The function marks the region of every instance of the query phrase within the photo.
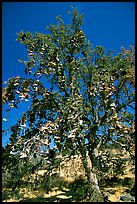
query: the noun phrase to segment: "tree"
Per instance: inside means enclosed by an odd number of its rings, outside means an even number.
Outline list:
[[[8,104],[10,108],[17,108],[22,101],[31,101],[30,109],[23,114],[16,124],[10,127],[11,132],[10,139],[10,147],[11,153],[14,153],[13,157],[17,157],[20,161],[26,158],[35,158],[41,154],[45,155],[45,159],[49,159],[48,157],[50,149],[49,143],[54,140],[54,150],[59,154],[73,154],[80,153],[87,177],[93,189],[100,191],[98,180],[98,172],[103,171],[102,161],[101,159],[105,149],[112,147],[129,150],[133,149],[135,143],[134,138],[135,129],[134,124],[134,106],[135,98],[134,94],[135,82],[135,68],[134,49],[131,45],[128,51],[123,47],[120,53],[113,55],[112,51],[106,52],[102,46],[97,46],[93,48],[91,43],[87,40],[82,28],[83,20],[83,16],[79,14],[77,8],[69,12],[73,18],[71,24],[66,25],[60,17],[56,17],[58,21],[57,25],[50,25],[48,29],[50,34],[23,32],[19,32],[17,40],[22,44],[24,44],[28,54],[28,61],[18,60],[24,63],[26,78],[19,76],[11,78],[6,82],[6,86],[3,89],[3,93],[2,98],[3,104]],[[92,168],[88,166],[87,158],[90,158]]]

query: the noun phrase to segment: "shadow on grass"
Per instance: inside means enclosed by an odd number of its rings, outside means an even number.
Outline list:
[[[52,188],[58,187],[57,188],[57,192],[58,190],[62,191],[58,194],[58,192],[56,195],[52,195],[48,197],[44,197],[44,195],[47,190],[46,188],[44,189],[38,189],[37,188],[38,192],[33,191],[33,195],[37,196],[35,197],[37,198],[29,198],[24,196],[18,189],[14,191],[3,191],[3,200],[7,200],[11,198],[17,200],[17,202],[78,202],[87,201],[88,194],[89,195],[93,196],[93,200],[95,200],[100,201],[101,198],[101,200],[104,198],[102,198],[94,192],[93,194],[90,194],[89,189],[89,187],[87,181],[83,179],[76,179],[71,183],[70,183],[66,181],[63,182],[63,178],[62,177],[60,181],[61,183],[59,185],[59,179],[61,178],[58,178],[58,184],[57,182],[53,183],[52,187],[50,191],[52,192]],[[43,195],[40,193],[43,192]],[[50,195],[50,192],[48,192],[49,194]],[[39,195],[38,193],[39,191]],[[94,201],[95,202],[97,201]]]
[[[24,198],[19,201],[20,202],[75,202],[80,201],[80,197],[79,199],[77,194],[76,196],[75,194],[72,190],[72,189],[68,191],[64,190],[62,190],[62,192],[63,193],[52,196],[48,197],[47,198],[38,196],[37,198]]]
[[[5,201],[10,199],[14,199],[17,200],[22,199],[22,195],[20,194],[19,189],[13,191],[10,189],[6,189],[2,190],[2,200],[6,200]]]
[[[113,187],[121,185],[123,181],[123,179],[115,177],[111,177],[113,178],[104,178],[100,180],[100,186],[105,187]]]
[[[62,193],[62,194],[51,196],[47,198],[42,197],[32,198],[25,198],[19,201],[20,202],[74,202],[74,200],[70,198],[60,198],[59,196],[61,195],[66,196],[66,194]]]
[[[13,191],[11,190],[3,190],[3,196],[2,200],[6,201],[7,200],[12,199],[17,201],[18,202],[76,202],[81,200],[83,192],[82,193],[81,188],[85,188],[84,187],[81,182],[82,182],[81,180],[77,180],[72,183],[68,183],[66,180],[64,183],[64,185],[60,186],[58,186],[57,191],[59,190],[63,192],[60,193],[55,195],[48,196],[50,197],[45,198],[44,196],[39,196],[37,192],[33,191],[33,195],[37,196],[35,197],[37,198],[29,198],[24,196],[18,189]],[[64,187],[66,188],[67,186],[67,190],[64,189]],[[44,191],[46,192],[46,188]],[[39,191],[40,193],[40,188]],[[50,191],[49,194],[50,195]],[[43,192],[43,189],[42,190]],[[51,191],[52,193],[52,190]]]
[[[103,187],[113,187],[122,186],[132,188],[135,182],[135,179],[133,178],[127,177],[123,178],[114,177],[110,178],[102,179],[100,182],[100,186]]]
[[[83,199],[85,198],[82,199],[81,194],[79,198],[78,193],[74,194],[76,193],[72,191],[74,190],[72,189],[68,191],[63,190],[62,193],[57,195],[51,196],[47,198],[38,196],[37,198],[24,198],[19,201],[20,202],[64,202],[62,203],[67,202],[90,202],[90,200],[85,199],[87,198]],[[91,198],[92,202],[98,202],[96,201],[100,202],[104,202],[104,198],[99,197],[97,198],[98,197],[94,198]],[[95,201],[93,200],[95,199]]]
[[[64,178],[57,178],[57,181],[53,176],[53,180],[51,180],[51,189],[48,186],[48,184],[42,187],[45,187],[43,188],[38,188],[36,192],[33,189],[32,193],[37,197],[35,198],[30,198],[26,197],[22,192],[21,194],[19,189],[14,190],[14,191],[7,189],[3,190],[2,196],[2,200],[6,201],[12,199],[17,201],[18,202],[84,202],[82,201],[87,202],[92,200],[92,202],[103,202],[103,198],[99,195],[95,193],[91,193],[91,200],[87,200],[90,198],[88,196],[90,192],[89,191],[89,187],[87,181],[83,179],[76,179],[71,183],[70,183],[66,181],[62,179]],[[110,179],[105,179],[102,183],[106,185],[103,185],[101,189],[102,193],[103,191],[103,186],[109,186],[113,187],[118,185],[125,186],[130,186],[134,179],[128,178],[121,179],[117,178],[112,178]],[[55,187],[56,187],[57,193],[56,195],[50,194]],[[44,197],[44,195],[46,191],[49,196],[48,197]],[[47,189],[49,188],[50,189],[48,192]],[[59,194],[58,191],[62,191]],[[29,188],[31,193],[31,190],[29,187],[28,192]],[[40,193],[44,192],[43,193],[43,194]]]
[[[12,190],[3,190],[2,193],[2,200],[6,200],[13,196],[13,194]]]
[[[72,190],[64,190],[63,187],[64,187],[63,185],[61,189],[60,185],[57,190],[58,192],[58,190],[62,191],[62,193],[52,196],[54,195],[52,195],[46,198],[45,199],[44,194],[40,196],[39,197],[38,192],[32,191],[34,193],[32,194],[36,196],[36,198],[31,198],[25,197],[21,192],[20,194],[20,189],[17,189],[13,191],[9,189],[3,189],[2,194],[2,201],[6,202],[9,201],[10,201],[10,199],[14,200],[18,202],[73,202],[75,197],[72,194]],[[66,182],[65,187],[67,186],[68,188],[69,184],[69,183]],[[50,194],[50,192],[47,192],[46,188],[45,191],[46,192]],[[41,190],[39,189],[38,191],[40,192]],[[29,189],[28,190],[29,192]],[[43,192],[43,189],[42,190]],[[31,193],[31,190],[30,191]],[[52,193],[52,190],[51,191]],[[72,198],[69,198],[70,197]]]

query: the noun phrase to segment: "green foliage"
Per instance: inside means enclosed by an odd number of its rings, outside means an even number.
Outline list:
[[[24,45],[28,54],[28,60],[18,60],[24,63],[26,77],[17,76],[9,79],[5,82],[6,86],[3,89],[2,99],[3,105],[9,106],[7,110],[19,107],[20,103],[30,101],[30,106],[29,110],[22,114],[22,115],[15,125],[11,126],[10,145],[5,148],[3,167],[12,172],[18,172],[20,178],[27,173],[31,172],[33,167],[32,160],[43,156],[48,162],[51,141],[55,143],[54,148],[55,152],[62,155],[80,153],[85,161],[85,169],[88,173],[86,154],[88,151],[92,165],[99,173],[104,175],[108,171],[109,174],[117,175],[121,173],[120,169],[122,162],[120,156],[114,159],[109,155],[108,162],[101,160],[104,167],[98,162],[100,158],[99,150],[103,144],[106,148],[110,146],[120,149],[124,146],[134,156],[134,147],[135,141],[134,136],[135,128],[134,123],[135,119],[134,115],[135,97],[135,64],[134,49],[131,45],[128,51],[123,47],[120,53],[113,56],[112,52],[107,52],[101,45],[97,46],[93,49],[91,43],[87,40],[83,30],[82,31],[83,17],[76,8],[70,11],[71,19],[71,24],[65,25],[61,17],[57,17],[58,21],[56,25],[50,25],[48,28],[49,34],[44,34],[36,32],[34,34],[22,31],[18,33],[17,41]],[[36,169],[42,164],[37,162]],[[112,166],[108,165],[112,162]]]
[[[99,158],[99,166],[97,167],[100,167],[101,171],[98,172],[98,175],[101,180],[104,178],[107,178],[116,177],[124,174],[126,166],[127,158],[122,158],[123,155],[119,153],[120,154],[113,154],[111,151],[113,150],[108,150],[106,154],[105,152],[105,155],[102,154]]]
[[[11,171],[10,173],[8,169],[3,172],[5,173],[2,173],[2,188],[11,188],[12,186],[13,181]]]
[[[72,194],[75,201],[93,202],[103,202],[104,200],[103,196],[98,192],[92,188],[91,183],[89,183],[89,181],[83,178],[79,178],[77,179],[70,185],[71,191]]]

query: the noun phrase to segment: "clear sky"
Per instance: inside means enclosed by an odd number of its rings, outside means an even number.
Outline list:
[[[25,59],[26,56],[26,52],[23,46],[19,44],[16,40],[17,36],[16,33],[21,31],[25,31],[46,33],[46,27],[52,24],[57,24],[56,16],[61,15],[65,23],[70,23],[70,15],[66,11],[70,10],[70,6],[77,7],[80,13],[84,13],[84,21],[83,30],[86,35],[87,39],[90,40],[93,46],[100,45],[104,46],[106,50],[112,49],[119,53],[121,47],[129,48],[129,45],[135,45],[135,2],[2,2],[2,82],[6,81],[9,77],[18,76],[16,75],[24,76],[24,67],[23,63],[19,63],[17,59]],[[9,114],[8,122],[2,122],[3,129],[6,129],[9,125],[13,125],[19,117],[22,111],[25,111],[25,106],[23,103],[18,110],[13,109]],[[2,144],[5,145],[8,140],[8,136],[4,136],[2,140]],[[3,110],[3,116],[5,116],[5,112]],[[1,87],[4,87],[3,83]]]

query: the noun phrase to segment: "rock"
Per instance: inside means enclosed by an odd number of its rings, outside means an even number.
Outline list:
[[[135,202],[135,197],[130,195],[131,194],[125,194],[126,195],[122,195],[120,198],[120,200],[124,201]]]

